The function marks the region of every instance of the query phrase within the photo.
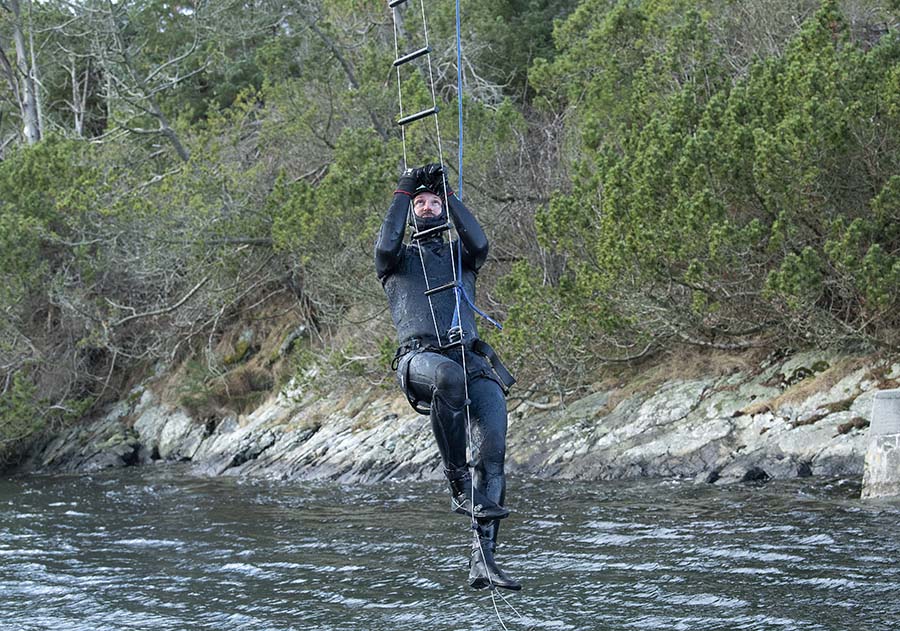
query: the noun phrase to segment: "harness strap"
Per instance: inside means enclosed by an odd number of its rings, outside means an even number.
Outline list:
[[[492,369],[492,375],[480,369],[475,373],[466,372],[468,377],[484,376],[499,384],[505,395],[516,381],[492,347],[485,341],[477,338],[466,344],[459,344],[465,351],[471,351],[487,359]],[[400,364],[407,355],[423,352],[432,352],[445,355],[448,348],[435,345],[431,341],[414,338],[398,347],[391,364],[393,370],[399,370]],[[430,414],[430,408],[423,402],[415,398],[408,387],[408,380],[409,360],[399,376],[402,388],[409,402],[414,409],[421,414]]]
[[[501,383],[504,393],[508,394],[510,387],[516,383],[515,379],[502,362],[492,347],[486,341],[479,339],[475,339],[472,343],[472,350],[477,353],[483,356],[488,360]]]

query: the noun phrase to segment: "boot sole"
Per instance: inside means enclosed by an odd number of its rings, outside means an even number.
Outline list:
[[[484,577],[480,577],[469,580],[469,586],[474,589],[478,590],[494,588],[501,588],[513,591],[520,591],[522,587],[520,584],[506,584],[497,582],[491,583],[490,580]]]
[[[491,588],[492,586],[490,582],[485,578],[480,577],[475,579],[470,579],[468,583],[471,588],[478,590]]]

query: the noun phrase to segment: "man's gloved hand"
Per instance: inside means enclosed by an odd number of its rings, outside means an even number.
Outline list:
[[[403,193],[407,195],[412,196],[419,183],[420,183],[422,170],[421,168],[409,168],[404,171],[399,180],[396,192]]]
[[[444,192],[449,196],[453,194],[452,190],[447,179],[443,165],[433,163],[425,165],[421,169],[420,182],[438,194],[443,196]]]

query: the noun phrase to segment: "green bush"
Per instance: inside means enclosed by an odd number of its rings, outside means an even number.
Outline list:
[[[37,394],[37,387],[20,371],[12,379],[7,390],[0,398],[0,466],[15,453],[15,448],[44,427],[44,418],[38,405]]]
[[[573,193],[556,197],[535,217],[539,236],[547,248],[565,261],[561,272],[536,284],[537,269],[519,269],[507,282],[509,302],[544,305],[532,313],[516,305],[511,312],[509,338],[555,336],[575,326],[597,355],[675,341],[729,347],[762,337],[773,343],[794,342],[826,344],[848,340],[887,343],[900,326],[897,223],[900,132],[896,83],[900,69],[900,40],[888,35],[867,51],[851,40],[848,26],[834,2],[824,2],[778,56],[757,59],[746,76],[731,76],[722,63],[728,53],[712,36],[716,15],[693,3],[654,1],[609,3],[595,0],[585,2],[556,32],[562,51],[553,63],[534,65],[532,79],[549,107],[568,106],[580,133],[583,159],[575,167]],[[559,346],[571,358],[575,343]]]

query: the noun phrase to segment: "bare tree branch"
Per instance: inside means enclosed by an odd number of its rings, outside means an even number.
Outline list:
[[[168,307],[148,312],[131,315],[114,322],[111,326],[115,328],[133,320],[157,316],[172,312],[178,309],[185,303],[202,287],[210,280],[210,276],[206,276],[176,303]]]

